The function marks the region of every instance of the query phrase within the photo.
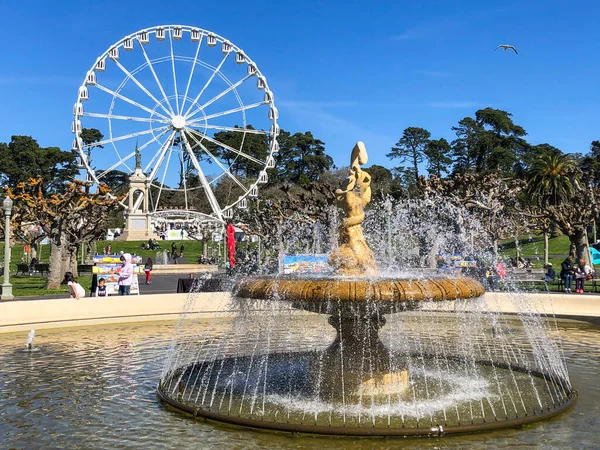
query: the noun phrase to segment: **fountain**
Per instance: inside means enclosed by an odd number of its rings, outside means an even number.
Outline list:
[[[35,330],[31,329],[28,335],[28,336],[26,344],[26,350],[24,351],[31,352],[37,350],[33,347],[33,343],[35,336]]]
[[[234,289],[229,329],[216,322],[207,330],[192,328],[193,321],[184,315],[157,389],[160,398],[173,407],[197,417],[264,429],[338,435],[437,435],[487,430],[520,425],[557,415],[570,406],[575,397],[561,353],[547,338],[540,316],[522,307],[520,328],[509,327],[505,318],[487,308],[481,283],[465,277],[396,277],[379,275],[372,250],[368,246],[361,226],[371,195],[369,174],[360,168],[368,161],[365,147],[360,141],[352,151],[350,174],[346,188],[335,191],[338,203],[345,215],[339,234],[339,246],[331,254],[329,260],[335,274],[328,276],[266,276],[242,279]],[[195,301],[192,293],[188,306]]]

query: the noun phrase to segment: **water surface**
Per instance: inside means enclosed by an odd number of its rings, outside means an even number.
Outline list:
[[[301,448],[351,449],[396,448],[453,449],[558,448],[597,448],[600,441],[600,386],[597,380],[600,364],[600,327],[580,322],[559,322],[555,332],[562,341],[572,383],[580,395],[571,411],[553,420],[519,429],[472,435],[408,440],[404,438],[374,438],[369,439],[310,436],[257,431],[194,420],[168,409],[157,400],[155,390],[174,325],[170,322],[163,322],[38,331],[34,344],[40,351],[24,353],[28,332],[0,335],[0,448],[174,448]]]

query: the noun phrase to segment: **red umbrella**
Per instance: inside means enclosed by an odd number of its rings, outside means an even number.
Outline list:
[[[233,269],[235,265],[235,256],[234,258],[235,250],[235,228],[232,223],[229,223],[226,228],[227,240],[227,245],[229,257],[230,268]]]

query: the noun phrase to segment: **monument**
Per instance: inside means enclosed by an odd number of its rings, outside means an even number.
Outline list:
[[[135,161],[136,165],[134,171],[129,177],[128,207],[125,212],[126,226],[119,239],[127,241],[134,241],[147,240],[150,238],[157,238],[154,233],[152,226],[149,208],[149,185],[150,181],[142,169],[141,154],[136,144],[135,155]]]

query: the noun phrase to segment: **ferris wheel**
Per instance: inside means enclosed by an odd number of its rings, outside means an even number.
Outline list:
[[[72,150],[78,154],[80,168],[85,170],[87,179],[96,184],[105,183],[118,192],[134,173],[142,175],[147,184],[147,198],[136,197],[134,209],[143,204],[148,206],[149,213],[163,217],[168,210],[193,213],[218,221],[233,216],[235,208],[247,208],[247,198],[257,197],[260,185],[268,182],[267,170],[275,166],[274,156],[278,151],[278,111],[266,79],[252,59],[232,42],[210,31],[184,25],[164,25],[141,30],[125,37],[111,46],[96,60],[79,88],[72,127],[75,137]],[[126,209],[130,201],[125,197],[121,202]]]

